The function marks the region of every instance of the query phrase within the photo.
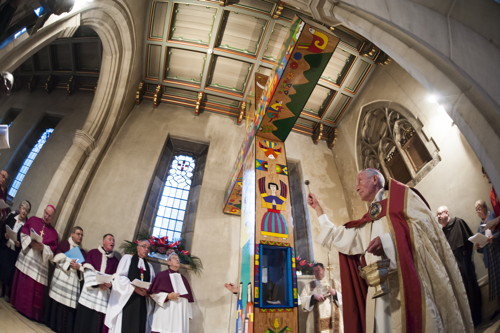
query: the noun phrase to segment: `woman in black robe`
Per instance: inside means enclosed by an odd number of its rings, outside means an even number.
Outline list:
[[[1,225],[0,230],[0,280],[2,284],[2,296],[9,297],[10,295],[10,289],[15,270],[15,264],[21,247],[20,240],[20,230],[26,221],[32,205],[27,201],[23,201],[20,205],[19,210],[10,213]],[[7,226],[14,231],[17,232],[17,241],[14,241],[9,238],[6,232]]]

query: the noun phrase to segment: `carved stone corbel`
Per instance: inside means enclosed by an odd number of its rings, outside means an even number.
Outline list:
[[[240,104],[240,111],[237,120],[237,124],[239,125],[241,124],[244,117],[246,113],[246,102],[242,101]]]
[[[156,107],[160,104],[162,95],[162,87],[160,84],[156,86],[154,95],[153,96],[153,105]]]
[[[318,142],[322,139],[323,135],[323,125],[322,123],[318,123],[313,130],[312,139],[314,144],[318,144]]]
[[[136,91],[135,102],[136,104],[140,104],[142,102],[145,91],[145,83],[144,81],[140,81],[138,87]]]
[[[333,128],[333,131],[329,134],[328,135],[326,139],[327,146],[329,149],[333,149],[335,145],[337,137],[337,129],[335,128]]]
[[[44,84],[44,90],[48,93],[49,93],[53,90],[55,82],[54,83],[54,79],[52,75],[49,75],[45,83]]]
[[[76,86],[76,80],[74,76],[72,75],[69,79],[66,85],[66,90],[68,95],[70,95],[74,93]]]
[[[200,114],[200,109],[202,100],[204,96],[204,94],[203,92],[199,92],[197,96],[197,100],[196,102],[195,109],[194,113],[196,116]]]

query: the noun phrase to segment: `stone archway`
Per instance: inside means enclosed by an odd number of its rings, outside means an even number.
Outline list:
[[[101,71],[93,102],[84,126],[75,133],[72,145],[59,166],[43,196],[37,215],[41,215],[46,204],[50,203],[58,206],[57,220],[62,221],[56,225],[59,233],[63,233],[71,226],[69,221],[73,221],[85,192],[86,188],[91,181],[93,172],[98,166],[115,133],[133,106],[133,92],[139,79],[137,74],[133,72],[138,44],[132,12],[125,1],[118,0],[111,2],[94,2],[82,10],[63,17],[29,37],[25,36],[17,40],[0,52],[0,68],[11,71],[19,66],[31,55],[58,38],[71,36],[79,26],[88,26],[95,30],[102,41],[103,51]]]
[[[500,67],[494,66],[500,56],[497,29],[487,27],[498,27],[498,18],[500,7],[494,2],[483,2],[479,5],[475,3],[450,1],[438,4],[431,0],[411,1],[385,1],[374,3],[369,1],[309,0],[288,0],[288,4],[312,13],[313,17],[317,20],[331,26],[341,24],[364,36],[378,46],[430,92],[440,92],[442,105],[466,138],[489,175],[494,186],[500,189],[500,156],[497,148],[500,144],[500,95],[496,93],[500,87]],[[474,13],[469,16],[463,13]]]

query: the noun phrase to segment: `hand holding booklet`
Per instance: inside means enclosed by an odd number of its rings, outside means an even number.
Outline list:
[[[111,283],[113,279],[113,275],[111,275],[99,272],[96,272],[96,282],[98,282],[100,284],[107,283]]]
[[[17,237],[17,233],[11,229],[7,224],[6,227],[6,231],[8,238],[15,242],[18,240]]]
[[[488,240],[489,238],[484,235],[480,233],[476,233],[476,234],[468,238],[469,241],[475,244],[479,244],[479,245],[481,248],[488,244]]]
[[[42,244],[43,242],[43,237],[37,233],[34,229],[31,228],[30,233],[30,235],[31,239],[37,242]]]
[[[138,279],[134,279],[131,283],[133,286],[141,288],[148,289],[150,285],[150,282],[142,281]]]
[[[79,247],[77,246],[76,246],[64,253],[69,259],[74,260],[78,263],[83,263],[85,260],[83,255]]]

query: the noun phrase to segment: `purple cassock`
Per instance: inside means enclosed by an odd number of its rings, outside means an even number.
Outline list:
[[[148,291],[149,294],[156,294],[162,292],[171,293],[175,292],[171,282],[170,274],[174,273],[178,273],[178,272],[168,269],[157,274],[150,287]],[[189,283],[185,277],[181,275],[184,285],[189,294],[181,295],[179,296],[185,298],[190,302],[194,302],[193,295]]]
[[[30,217],[21,230],[21,243],[22,249],[18,257],[15,274],[12,287],[11,302],[12,306],[27,317],[40,322],[42,319],[44,287],[48,285],[48,274],[49,260],[53,257],[58,245],[58,236],[57,232],[50,224],[46,224],[42,218],[36,217]],[[36,251],[29,246],[31,242],[30,233],[31,229],[41,235],[45,246],[42,252]]]

